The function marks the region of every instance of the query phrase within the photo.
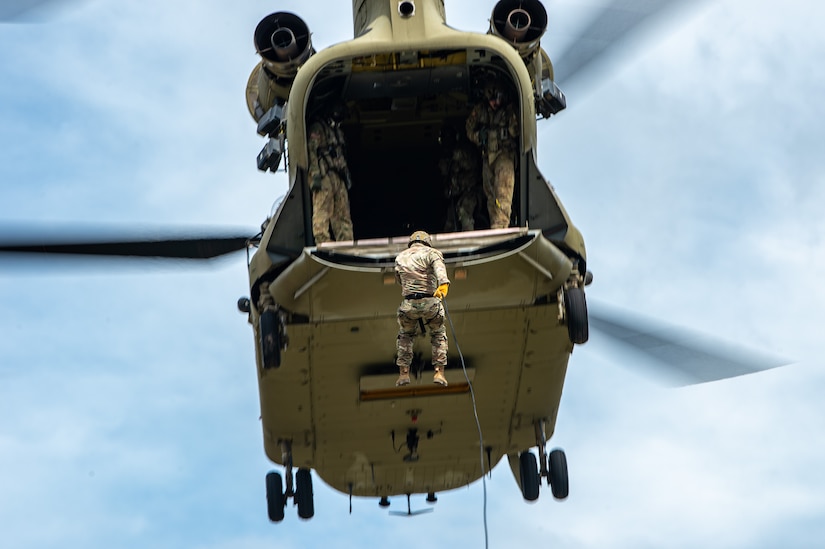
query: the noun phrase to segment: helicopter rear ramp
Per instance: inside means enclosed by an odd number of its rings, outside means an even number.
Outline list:
[[[290,441],[294,466],[312,468],[329,484],[341,492],[361,496],[385,496],[442,491],[468,485],[506,455],[535,445],[535,421],[544,420],[548,436],[552,434],[571,347],[557,295],[574,269],[570,260],[538,231],[516,228],[434,236],[434,246],[443,251],[452,285],[445,303],[448,314],[448,388],[430,383],[432,373],[429,336],[416,338],[413,371],[416,378],[409,388],[395,388],[396,309],[402,297],[393,279],[394,256],[406,246],[406,239],[382,239],[366,242],[336,243],[308,249],[269,285],[269,292],[287,314],[285,329],[288,340],[280,368],[259,369],[265,450],[272,461],[282,463],[281,441]],[[481,441],[475,424],[473,396],[482,430]],[[465,368],[472,383],[473,394],[463,374]]]

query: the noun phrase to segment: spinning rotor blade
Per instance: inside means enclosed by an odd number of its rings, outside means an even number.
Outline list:
[[[676,386],[697,384],[745,375],[789,364],[787,360],[734,346],[728,343],[695,334],[683,329],[653,323],[625,313],[606,311],[602,306],[596,307],[588,305],[590,326],[607,336],[613,341],[647,357],[655,362],[657,372],[666,376]]]
[[[684,0],[610,0],[605,7],[600,10],[595,18],[581,30],[571,43],[561,54],[554,57],[554,74],[556,82],[565,85],[575,76],[623,39],[639,29],[641,25],[672,6],[682,3]]]
[[[53,231],[49,237],[29,236],[11,239],[7,237],[0,241],[0,254],[54,254],[68,256],[92,256],[116,258],[210,259],[245,249],[250,246],[252,239],[247,235],[230,234],[196,235],[192,230],[189,235],[183,234],[147,237],[145,232],[141,235],[134,234],[114,237],[68,236],[66,231]],[[104,232],[112,234],[112,230],[98,231],[94,234]]]
[[[3,0],[0,3],[0,22],[25,22],[42,19],[42,16],[68,4],[71,0]]]

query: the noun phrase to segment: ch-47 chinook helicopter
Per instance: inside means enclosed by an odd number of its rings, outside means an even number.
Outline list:
[[[277,171],[286,152],[290,191],[258,236],[183,240],[2,245],[1,251],[180,257],[210,257],[254,246],[249,266],[250,296],[238,302],[254,330],[265,455],[284,468],[266,475],[269,519],[283,521],[287,501],[292,498],[302,519],[314,516],[312,470],[334,489],[350,496],[373,497],[386,507],[391,496],[425,494],[434,502],[438,493],[468,485],[480,478],[506,456],[525,500],[536,500],[544,480],[557,500],[568,497],[567,461],[562,449],[546,450],[553,434],[568,362],[575,345],[588,341],[590,325],[622,338],[634,335],[633,328],[588,313],[584,289],[591,280],[583,238],[536,164],[537,119],[550,117],[565,107],[565,97],[557,84],[590,59],[581,49],[560,57],[555,70],[540,43],[548,16],[539,0],[500,0],[493,8],[487,33],[458,31],[446,25],[443,0],[353,0],[353,39],[315,52],[307,23],[294,13],[276,12],[262,19],[253,36],[263,61],[253,69],[247,87],[246,102],[266,143],[258,158],[259,169]],[[520,126],[512,216],[509,228],[444,233],[449,209],[438,167],[440,130],[445,124],[461,128],[486,83],[503,82],[518,107]],[[450,349],[446,387],[435,386],[418,374],[411,385],[395,388],[395,311],[401,296],[393,274],[394,257],[407,246],[410,232],[421,229],[432,233],[435,247],[443,252],[452,287],[448,301]],[[350,197],[355,240],[317,244],[312,240],[307,135],[308,120],[335,100],[344,100],[348,113],[342,124],[353,182]],[[742,375],[766,366],[719,360],[704,370],[692,370],[693,382]],[[429,369],[429,342],[423,337],[416,342],[416,374]],[[641,11],[614,29],[623,33],[651,12]]]
[[[540,477],[547,478],[557,499],[569,494],[564,451],[545,452],[546,438],[552,434],[568,360],[573,345],[588,340],[588,321],[584,295],[586,257],[583,240],[535,164],[536,112],[546,117],[564,108],[565,98],[553,81],[552,65],[538,43],[548,21],[542,3],[504,0],[494,7],[489,34],[461,32],[446,26],[443,1],[354,1],[354,39],[314,54],[308,28],[297,15],[275,12],[262,20],[255,32],[255,45],[264,60],[253,70],[247,91],[249,109],[269,141],[259,157],[259,168],[276,168],[284,138],[289,142],[290,192],[264,230],[259,249],[250,262],[251,299],[244,307],[256,332],[264,439],[267,456],[286,467],[285,486],[278,471],[266,477],[270,520],[282,520],[285,498],[294,496],[301,518],[313,516],[310,468],[338,491],[357,496],[373,496],[386,506],[389,496],[422,493],[434,502],[436,493],[471,484],[506,455],[527,500],[537,499]],[[444,197],[444,183],[438,172],[440,130],[444,124],[462,128],[471,108],[481,97],[473,93],[493,78],[505,83],[517,101],[521,132],[511,226],[506,229],[443,233],[448,204],[433,205],[431,197]],[[395,310],[400,297],[393,270],[395,256],[407,246],[408,235],[417,228],[431,232],[455,286],[449,301],[453,331],[464,354],[450,350],[446,389],[418,379],[407,387],[395,388]],[[307,179],[307,117],[338,98],[346,102],[347,117],[342,123],[353,180],[350,198],[355,241],[313,244]],[[483,434],[480,440],[469,397],[472,384]],[[430,362],[420,337],[415,349],[418,366]],[[539,462],[528,449],[539,448]]]

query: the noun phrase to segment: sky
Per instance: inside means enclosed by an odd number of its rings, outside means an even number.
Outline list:
[[[597,332],[572,355],[552,447],[565,448],[570,468],[570,498],[557,503],[544,488],[537,503],[524,502],[505,462],[485,482],[439,495],[435,512],[410,519],[390,516],[371,499],[349,501],[314,476],[316,517],[302,522],[290,508],[282,524],[268,523],[263,478],[271,466],[263,453],[251,328],[234,303],[248,292],[244,253],[207,265],[143,263],[122,265],[0,261],[0,538],[5,548],[236,548],[359,547],[385,540],[395,547],[485,546],[485,526],[489,547],[536,546],[587,548],[723,547],[728,548],[821,547],[825,539],[825,420],[822,323],[825,306],[825,126],[825,41],[820,28],[825,6],[811,1],[707,0],[678,9],[603,61],[587,79],[570,83],[567,111],[539,123],[539,165],[585,238],[594,283],[586,290],[590,307],[610,306],[790,360],[791,365],[749,376],[676,389],[664,386],[632,366],[643,360],[614,347]],[[80,0],[35,24],[0,24],[0,235],[26,224],[95,223],[140,227],[215,226],[254,232],[286,190],[286,175],[258,173],[254,159],[263,144],[245,107],[244,88],[256,59],[251,36],[258,21],[273,10],[294,11],[310,25],[316,49],[351,38],[351,3],[341,0],[230,3]],[[559,0],[546,3],[550,27],[541,42],[552,58],[600,2]],[[459,29],[486,32],[490,11],[469,0],[447,0],[447,23]],[[405,510],[405,500],[394,497],[392,509]]]

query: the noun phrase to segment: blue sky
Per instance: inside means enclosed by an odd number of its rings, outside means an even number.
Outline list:
[[[585,238],[594,279],[587,298],[792,359],[790,367],[705,385],[669,390],[625,365],[639,360],[610,346],[597,332],[573,354],[552,446],[565,447],[570,465],[571,498],[559,504],[545,492],[536,504],[524,503],[505,463],[496,468],[487,484],[490,547],[536,544],[580,548],[697,547],[819,547],[825,539],[825,424],[822,321],[825,308],[825,164],[824,41],[819,26],[825,7],[804,1],[718,0],[680,10],[606,61],[590,85],[566,88],[569,110],[539,126],[539,163]],[[302,547],[326,543],[355,548],[387,539],[395,547],[484,546],[482,483],[441,495],[435,512],[411,520],[388,516],[373,500],[355,500],[349,516],[347,499],[315,479],[316,517],[304,523],[292,512],[276,526],[266,520],[263,478],[270,466],[263,455],[251,330],[234,305],[248,290],[243,254],[204,267],[130,264],[113,269],[0,261],[0,521],[4,546],[20,548],[83,547],[229,548]],[[351,37],[350,2],[231,3],[84,0],[37,25],[0,25],[0,222],[9,223],[99,222],[141,226],[215,225],[255,230],[285,190],[285,176],[257,173],[254,157],[263,145],[244,103],[244,86],[256,59],[251,36],[257,22],[271,11],[290,10],[306,19],[317,49]],[[552,57],[598,2],[548,1],[550,28],[542,42]],[[486,31],[492,4],[447,0],[447,23],[465,30]]]

